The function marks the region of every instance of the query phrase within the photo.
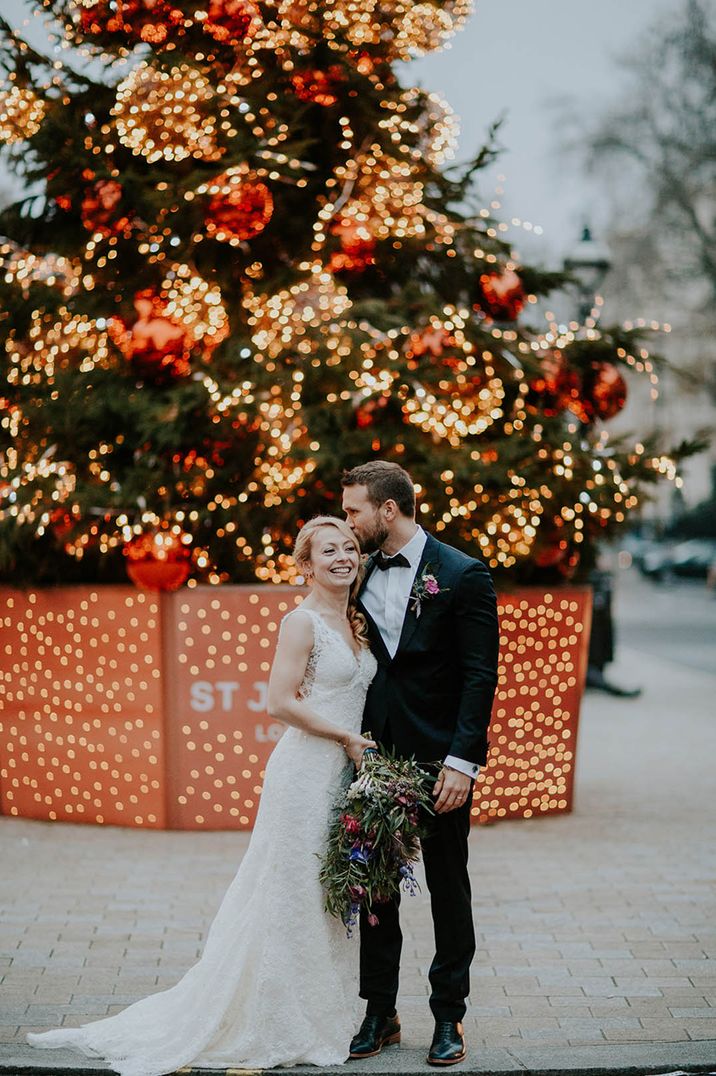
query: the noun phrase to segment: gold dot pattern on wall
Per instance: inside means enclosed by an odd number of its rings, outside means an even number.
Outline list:
[[[303,594],[294,587],[202,587],[157,598],[129,587],[65,588],[25,593],[7,589],[0,590],[0,651],[3,657],[0,683],[3,717],[0,727],[0,801],[3,813],[31,817],[154,827],[246,829],[254,823],[267,760],[284,728],[266,714],[268,676],[281,617],[301,602]],[[500,679],[491,731],[492,750],[476,786],[472,814],[480,822],[566,810],[571,806],[578,713],[586,660],[589,596],[586,590],[574,588],[552,593],[521,591],[500,598],[502,637]]]
[[[558,592],[533,594],[526,592],[500,599],[501,657],[498,686],[490,732],[491,747],[488,762],[476,783],[472,813],[481,823],[515,815],[525,817],[568,809],[571,803],[577,725],[587,640],[584,634],[585,596]]]
[[[281,618],[302,601],[305,594],[294,587],[277,586],[258,590],[242,587],[211,588],[199,587],[173,595],[175,629],[170,653],[176,654],[176,672],[167,678],[167,708],[181,733],[172,740],[168,797],[171,826],[178,828],[246,828],[253,825],[260,796],[266,762],[284,727],[269,718],[267,710],[268,680]]]
[[[0,790],[3,814],[40,818],[153,827],[164,826],[164,747],[162,731],[161,658],[158,603],[153,596],[124,587],[79,587],[23,592],[3,590],[0,620],[0,689],[3,717],[0,727]]]

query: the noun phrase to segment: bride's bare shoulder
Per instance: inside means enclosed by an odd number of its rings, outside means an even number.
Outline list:
[[[302,644],[310,648],[314,640],[314,620],[308,608],[299,606],[285,615],[282,620],[280,634],[281,640],[292,646],[298,646]]]

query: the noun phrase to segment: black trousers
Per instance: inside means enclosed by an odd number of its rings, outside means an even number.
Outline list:
[[[471,903],[471,890],[467,867],[471,796],[463,807],[447,813],[428,817],[429,833],[421,842],[426,879],[430,895],[436,952],[429,971],[431,990],[430,1007],[436,1020],[462,1021],[466,1010],[465,1000],[469,993],[469,969],[476,949]],[[402,934],[399,925],[399,898],[393,902],[376,906],[379,924],[370,927],[364,912],[361,919],[360,944],[360,996],[366,1000],[368,1012],[380,1015],[394,1012],[398,992]]]

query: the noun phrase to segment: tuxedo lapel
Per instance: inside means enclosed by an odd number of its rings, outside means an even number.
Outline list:
[[[440,563],[440,544],[432,535],[428,535],[415,577],[415,583],[419,580],[426,567],[430,565],[432,573],[437,576]],[[414,602],[410,597],[407,607],[396,654],[409,643],[419,623],[419,618],[414,609]]]
[[[374,620],[362,601],[358,597],[357,602],[357,607],[368,623],[370,639],[372,643],[372,647],[375,658],[385,664],[389,664],[392,659],[382,636]]]
[[[362,596],[369,577],[376,568],[376,553],[372,553],[366,561],[363,579],[356,600],[356,605],[365,618],[369,627],[370,637],[373,643],[374,656],[384,664],[388,664],[392,660],[382,635],[369,611],[362,600]]]
[[[358,600],[360,600],[364,591],[369,578],[372,573],[375,569],[376,565],[377,552],[372,552],[365,560],[363,576],[357,596]]]

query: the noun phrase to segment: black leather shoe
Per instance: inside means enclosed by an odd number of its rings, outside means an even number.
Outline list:
[[[459,1063],[465,1059],[467,1053],[462,1024],[458,1022],[448,1021],[436,1021],[433,1039],[427,1058],[429,1064],[437,1066],[447,1066]]]
[[[390,1017],[366,1015],[359,1030],[350,1043],[349,1059],[367,1058],[379,1054],[383,1047],[399,1043],[401,1038],[401,1030],[399,1018],[396,1014]]]

